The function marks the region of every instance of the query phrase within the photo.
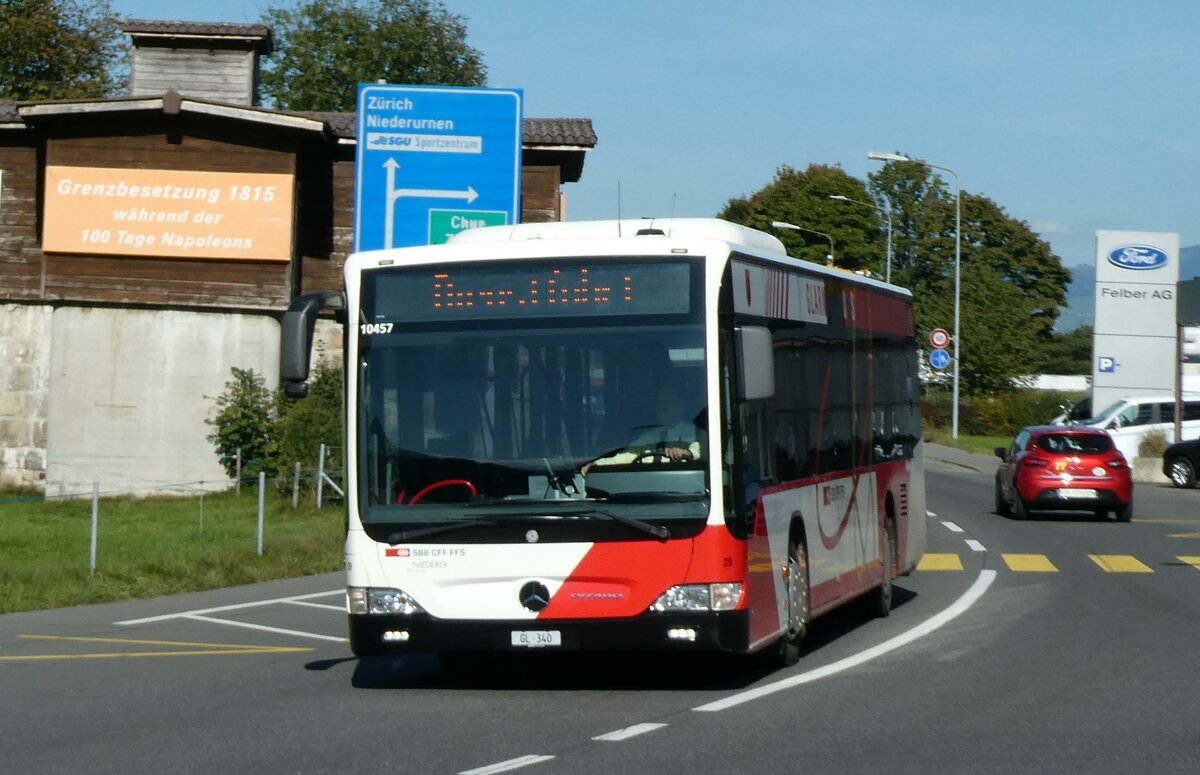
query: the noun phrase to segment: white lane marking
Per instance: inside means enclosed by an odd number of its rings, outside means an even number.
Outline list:
[[[964,532],[962,528],[956,525],[955,523],[947,521],[943,521],[943,525],[952,532],[956,533],[960,533]]]
[[[342,612],[346,612],[346,605],[335,605],[315,603],[296,599],[289,599],[282,601],[285,604],[315,608]]]
[[[591,738],[597,741],[621,741],[668,726],[664,723],[643,723]]]
[[[976,552],[985,552],[986,548],[979,541],[972,539],[968,539],[964,541],[970,548]]]
[[[831,664],[805,673],[742,692],[720,700],[693,708],[694,711],[711,712],[724,710],[800,685],[833,675],[877,658],[912,642],[936,630],[966,611],[982,596],[993,582],[997,574],[996,570],[983,570],[969,589],[949,607],[912,629],[864,651]]]
[[[335,594],[346,595],[345,589],[332,590],[334,591],[321,592],[289,597],[271,599],[189,611],[131,620],[116,622],[115,625],[129,625],[142,624],[184,617],[194,614],[206,614],[268,605],[335,595]]]
[[[554,755],[528,755],[474,769],[462,771],[457,775],[491,775],[508,771],[554,759]]]
[[[927,510],[927,517],[930,518],[937,518],[937,514],[929,510]]]
[[[349,642],[348,638],[332,636],[267,626],[194,614],[186,614],[178,618],[183,618],[210,623],[217,623],[232,626],[300,637],[344,643]]]

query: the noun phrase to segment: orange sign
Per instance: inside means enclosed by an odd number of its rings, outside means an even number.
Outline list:
[[[169,257],[270,260],[291,260],[294,176],[286,174],[46,166],[44,251],[53,252]]]

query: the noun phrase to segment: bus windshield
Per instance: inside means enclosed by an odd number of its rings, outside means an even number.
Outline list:
[[[705,369],[706,358],[699,265],[683,260],[637,263],[624,259],[582,265],[578,259],[509,271],[492,264],[384,269],[363,273],[357,371],[358,509],[364,527],[379,526],[408,536],[478,520],[541,517],[570,517],[645,521],[693,520],[707,515],[708,493]],[[546,301],[554,279],[574,295]]]

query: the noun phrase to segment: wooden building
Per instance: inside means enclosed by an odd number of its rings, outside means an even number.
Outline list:
[[[133,47],[130,97],[0,105],[0,449],[0,483],[45,486],[48,494],[74,495],[99,480],[107,491],[155,492],[205,481],[220,487],[223,477],[206,437],[212,397],[221,392],[233,366],[252,369],[277,382],[278,319],[294,296],[307,290],[340,288],[342,265],[352,243],[355,161],[355,115],[342,113],[294,113],[267,109],[257,105],[258,59],[272,49],[271,29],[261,25],[131,21],[125,28]],[[522,220],[559,220],[564,215],[562,184],[577,181],[596,138],[589,119],[524,119]],[[111,202],[105,229],[92,225],[86,214]]]

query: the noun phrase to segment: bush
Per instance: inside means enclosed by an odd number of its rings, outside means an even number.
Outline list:
[[[1074,400],[1070,394],[1057,391],[1019,389],[988,396],[981,396],[966,400],[960,398],[959,415],[959,429],[961,434],[989,436],[1012,436],[1022,427],[1047,423],[1061,411],[1061,406]],[[921,406],[923,424],[928,428],[947,429],[952,425],[952,395],[949,389],[939,389],[928,393]]]
[[[1150,458],[1163,458],[1166,448],[1170,443],[1165,433],[1160,430],[1155,430],[1144,433],[1138,445],[1137,453],[1139,457]]]
[[[282,480],[289,474],[290,467],[298,461],[303,469],[317,469],[321,443],[326,445],[325,470],[330,471],[341,471],[344,463],[343,406],[344,382],[341,365],[322,354],[313,368],[307,398],[297,400],[288,398],[280,391],[276,392],[275,407],[277,416],[275,441],[269,453]]]
[[[215,412],[206,422],[215,429],[207,438],[214,446],[222,465],[231,478],[236,477],[236,454],[241,449],[243,480],[254,479],[261,471],[280,482],[280,487],[290,488],[293,467],[298,461],[303,469],[317,469],[321,443],[326,445],[325,470],[341,471],[344,464],[343,437],[343,400],[344,384],[341,365],[321,353],[314,367],[307,397],[299,400],[288,399],[280,389],[272,398],[262,377],[251,370],[232,368],[233,379],[226,383],[226,390],[215,399]]]

